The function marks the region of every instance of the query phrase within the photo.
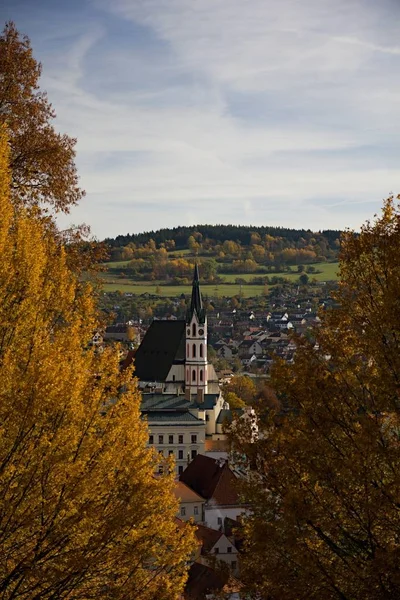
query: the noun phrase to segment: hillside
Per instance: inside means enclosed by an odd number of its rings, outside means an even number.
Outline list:
[[[310,231],[267,227],[222,226],[200,225],[195,227],[180,227],[124,236],[106,240],[109,248],[110,260],[106,265],[106,290],[122,289],[136,293],[142,293],[151,286],[157,295],[171,293],[171,287],[178,288],[185,292],[191,281],[194,262],[198,261],[203,285],[211,285],[223,293],[230,296],[250,286],[254,286],[247,294],[265,293],[268,286],[336,280],[337,261],[340,244],[340,231],[314,232]]]
[[[188,247],[188,240],[192,235],[195,239],[214,244],[222,244],[226,241],[233,241],[247,247],[252,243],[252,237],[258,237],[263,241],[267,236],[285,241],[288,245],[304,242],[311,243],[315,240],[322,243],[332,250],[337,249],[337,241],[340,237],[341,232],[337,230],[326,230],[318,232],[301,229],[292,229],[281,227],[262,226],[212,225],[206,225],[180,226],[173,228],[167,228],[135,234],[120,235],[115,238],[106,238],[105,243],[111,248],[118,248],[133,244],[137,246],[145,245],[152,239],[157,246],[173,241],[176,249],[184,249]]]

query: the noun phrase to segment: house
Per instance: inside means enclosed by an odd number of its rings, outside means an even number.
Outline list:
[[[254,355],[258,356],[262,355],[263,351],[261,344],[256,340],[250,339],[248,340],[243,340],[241,344],[239,345],[238,349],[238,353],[240,358],[248,358],[254,354]]]
[[[185,588],[184,596],[185,600],[211,600],[214,598],[223,598],[226,600],[240,600],[241,596],[240,591],[243,585],[227,572],[223,572],[196,561],[191,566],[189,570],[188,579]]]
[[[222,561],[228,565],[235,574],[238,574],[239,570],[238,566],[238,552],[235,546],[222,531],[212,529],[198,523],[197,528],[195,533],[196,537],[201,543],[201,555],[197,562],[207,565],[212,564],[213,560],[216,559]],[[210,563],[210,558],[212,559]]]
[[[179,477],[179,479],[206,500],[204,507],[204,524],[212,529],[223,531],[225,517],[236,521],[239,516],[248,510],[240,501],[237,486],[237,476],[230,468],[227,461],[218,460],[202,455],[197,455]]]
[[[132,336],[130,328],[127,324],[120,324],[122,323],[106,327],[103,338],[104,340],[125,341],[129,341]]]
[[[201,523],[203,520],[204,507],[205,499],[200,496],[185,484],[178,480],[176,483],[174,491],[175,496],[179,501],[179,517],[183,522],[192,519],[197,524]]]
[[[232,359],[233,354],[232,349],[226,344],[224,344],[219,346],[217,351],[217,355],[221,358],[228,360]]]

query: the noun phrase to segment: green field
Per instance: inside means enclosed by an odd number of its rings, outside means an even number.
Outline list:
[[[293,272],[261,274],[241,274],[221,273],[220,276],[225,279],[225,283],[214,285],[202,284],[203,294],[211,296],[227,296],[231,297],[236,295],[241,294],[245,297],[258,296],[265,293],[265,285],[242,285],[233,283],[238,278],[248,281],[257,276],[265,276],[272,277],[275,275],[279,277],[283,277],[294,282],[298,280],[300,274],[293,268]],[[172,285],[163,285],[163,281],[148,281],[138,282],[128,278],[123,278],[106,271],[102,275],[104,282],[103,288],[105,292],[111,292],[119,290],[124,293],[141,294],[146,293],[155,294],[166,297],[190,293],[191,285],[174,286]],[[321,273],[308,274],[309,280],[326,281],[337,279],[338,263],[318,263],[311,265]],[[106,263],[105,266],[111,268],[120,268],[126,266],[128,261],[117,261]]]
[[[234,274],[230,273],[220,273],[219,275],[224,278],[227,283],[233,282],[238,278],[249,281],[255,277],[262,277],[267,276],[270,278],[274,276],[286,278],[291,281],[297,281],[300,274],[296,271],[296,267],[292,267],[293,272],[272,273],[267,273],[263,274],[259,273]],[[316,263],[312,265],[317,271],[322,271],[319,273],[314,273],[308,274],[309,280],[315,279],[318,281],[328,281],[337,279],[338,264],[337,262],[333,263],[323,262],[325,263]]]

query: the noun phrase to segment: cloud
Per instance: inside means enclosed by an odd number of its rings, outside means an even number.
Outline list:
[[[92,223],[98,237],[183,223],[206,222],[263,223],[314,228],[356,226],[377,211],[383,197],[400,188],[400,172],[395,157],[399,155],[400,87],[397,76],[400,60],[398,9],[388,0],[377,3],[361,0],[222,0],[93,0],[81,9],[74,5],[70,16],[58,21],[56,28],[45,28],[43,39],[36,37],[44,70],[43,84],[58,113],[57,127],[78,138],[78,166],[88,195],[82,206],[60,222],[85,220]],[[85,18],[79,18],[79,10],[84,10]]]

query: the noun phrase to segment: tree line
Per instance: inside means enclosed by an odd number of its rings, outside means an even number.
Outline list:
[[[337,249],[336,242],[340,238],[341,232],[337,230],[325,230],[318,232],[303,229],[299,230],[282,227],[262,226],[222,225],[198,225],[194,226],[181,226],[134,234],[119,235],[114,238],[108,238],[103,241],[111,248],[123,247],[132,244],[139,246],[147,244],[152,239],[158,247],[172,240],[176,249],[183,249],[188,247],[188,240],[192,235],[196,241],[203,241],[208,240],[216,244],[222,244],[226,241],[232,241],[245,246],[252,244],[252,235],[264,240],[267,235],[273,238],[280,238],[288,242],[299,242],[302,238],[308,242],[314,238],[325,243],[329,249]]]

